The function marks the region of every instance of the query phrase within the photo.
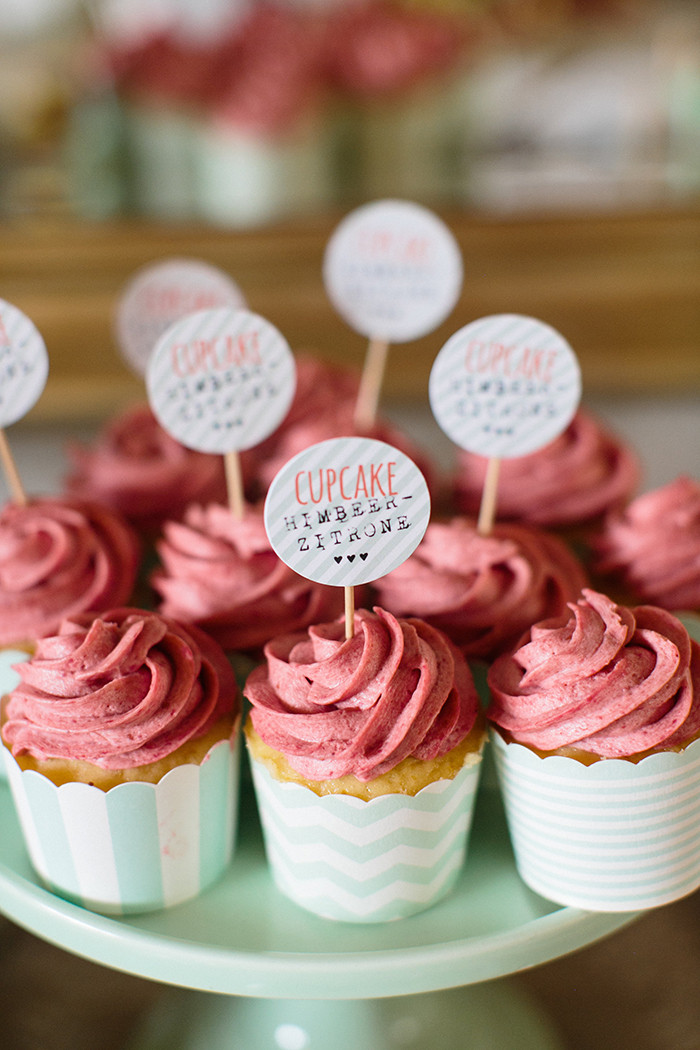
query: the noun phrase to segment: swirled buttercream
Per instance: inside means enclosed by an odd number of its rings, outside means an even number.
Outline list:
[[[487,674],[492,701],[486,714],[514,740],[546,752],[568,747],[604,758],[629,757],[656,750],[682,747],[700,733],[700,646],[690,638],[683,624],[669,612],[654,606],[623,607],[596,591],[585,590],[578,602],[570,604],[568,616],[533,626],[528,639],[514,652],[497,658]]]
[[[9,696],[4,715],[3,739],[15,756],[26,752],[36,759],[61,758],[87,762],[105,769],[130,769],[160,760],[188,741],[206,733],[220,718],[237,710],[238,696],[233,673],[220,647],[201,630],[179,625],[152,612],[127,608],[108,611],[97,620],[84,617],[64,621],[57,634],[39,641],[34,657],[17,668],[21,681]]]
[[[378,607],[374,612],[363,610],[356,614],[354,636],[346,640],[343,622],[312,626],[305,632],[274,639],[265,648],[265,662],[250,674],[243,692],[252,704],[251,718],[254,729],[267,745],[282,753],[293,768],[311,780],[326,780],[351,775],[364,782],[377,777],[410,756],[428,761],[445,754],[465,738],[476,721],[479,703],[473,681],[463,657],[439,631],[416,619],[400,621]]]
[[[54,632],[64,618],[86,611],[97,612],[130,599],[140,558],[140,544],[131,527],[116,513],[92,503],[67,499],[44,498],[30,500],[26,505],[7,504],[0,513],[0,644],[30,641]]]
[[[639,600],[653,603],[670,610],[700,610],[700,482],[687,476],[681,476],[668,484],[639,496],[622,512],[607,518],[599,534],[592,539],[595,572],[620,580],[628,591]]]
[[[164,615],[203,627],[229,651],[257,651],[275,635],[300,630],[311,624],[333,619],[343,613],[343,594],[340,588],[320,585],[298,575],[277,557],[269,544],[261,512],[250,507],[239,521],[224,506],[213,504],[208,506],[192,505],[187,509],[183,523],[169,522],[164,525],[164,538],[156,544],[162,565],[153,575],[152,584],[162,598],[161,611]]]
[[[415,552],[394,571],[375,583],[379,604],[398,616],[412,615],[424,619],[447,634],[468,658],[491,660],[517,643],[525,631],[537,621],[559,615],[565,611],[567,602],[575,599],[587,582],[585,570],[560,539],[535,528],[513,523],[497,523],[489,536],[481,536],[472,522],[459,518],[446,523],[432,522]]]
[[[102,503],[119,511],[140,529],[151,531],[158,528],[164,519],[180,517],[186,506],[193,501],[222,501],[227,497],[222,457],[187,449],[161,428],[148,406],[140,405],[130,409],[107,424],[91,446],[73,444],[66,449],[74,467],[64,485],[70,494]]]
[[[498,489],[498,519],[518,520],[545,527],[565,527],[587,523],[612,510],[624,506],[634,493],[639,481],[639,467],[636,456],[625,443],[602,426],[587,411],[579,410],[566,430],[546,446],[526,456],[504,459],[500,465]],[[473,515],[478,513],[486,476],[487,458],[460,451],[454,480],[455,504],[462,513]]]

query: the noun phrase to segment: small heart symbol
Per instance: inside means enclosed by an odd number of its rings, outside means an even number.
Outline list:
[[[360,553],[360,558],[364,561],[366,560],[368,556],[368,552],[364,552],[366,553]]]
[[[340,563],[342,560],[342,556],[334,556],[334,559],[336,563]]]
[[[348,557],[347,555],[347,559],[349,562],[353,562],[355,558],[355,555],[349,555]]]

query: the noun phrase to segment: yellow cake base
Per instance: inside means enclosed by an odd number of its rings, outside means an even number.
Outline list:
[[[542,750],[530,744],[519,741],[511,733],[494,726],[494,731],[503,739],[506,744],[517,743],[543,759],[550,757],[562,757],[574,760],[586,766],[601,762],[610,761],[610,759],[582,749],[572,745],[550,750]],[[630,755],[620,756],[615,760],[636,764],[653,754],[669,752],[681,753],[700,736],[700,734],[696,734],[680,744],[670,747],[653,748]]]
[[[34,770],[42,774],[58,786],[73,782],[85,783],[107,791],[120,784],[132,781],[158,783],[167,772],[176,767],[187,764],[200,764],[211,747],[220,740],[234,737],[239,719],[228,717],[220,720],[204,735],[188,741],[173,752],[158,761],[136,767],[116,770],[105,769],[85,761],[56,758],[37,759],[26,753],[13,756],[22,770]]]
[[[252,759],[261,762],[276,780],[293,782],[308,788],[319,796],[331,794],[345,794],[368,800],[381,795],[392,794],[416,795],[422,788],[435,781],[445,779],[453,779],[465,765],[480,758],[485,736],[484,724],[480,716],[469,734],[460,744],[444,755],[431,761],[425,761],[412,757],[406,758],[389,771],[367,782],[362,781],[351,775],[320,781],[309,780],[298,773],[281,753],[265,744],[253,727],[251,720],[247,720],[244,730],[248,749]]]

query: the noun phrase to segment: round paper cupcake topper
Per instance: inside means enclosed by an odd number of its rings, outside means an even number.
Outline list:
[[[158,341],[150,357],[146,378],[151,407],[162,426],[185,446],[204,452],[224,454],[251,448],[269,436],[277,427],[289,409],[295,389],[295,362],[287,342],[271,323],[251,311],[220,308],[195,312],[172,325]]]
[[[5,427],[19,420],[35,405],[44,389],[48,375],[49,365],[47,351],[42,337],[30,319],[16,307],[0,299],[0,427]]]
[[[430,517],[430,496],[424,477],[410,458],[389,444],[369,438],[343,437],[317,443],[293,457],[277,474],[270,487],[265,504],[264,517],[270,543],[282,561],[299,574],[316,582],[350,588],[378,578],[390,572],[408,558],[423,537]]]
[[[197,259],[173,258],[150,265],[139,270],[126,287],[118,303],[115,318],[116,336],[121,353],[131,368],[142,377],[145,373],[151,353],[160,336],[176,321],[191,313],[201,310],[228,307],[234,309],[243,308],[246,304],[242,293],[234,281],[218,268]]]
[[[508,458],[523,456],[547,444],[564,430],[575,414],[581,395],[581,376],[577,359],[567,341],[549,325],[527,316],[503,314],[485,317],[469,324],[454,333],[437,355],[430,375],[429,394],[433,414],[444,432],[462,449],[489,457]]]
[[[428,209],[408,201],[384,200],[364,205],[351,213],[340,223],[329,240],[324,259],[323,274],[327,293],[336,310],[353,329],[369,338],[393,342],[404,342],[419,338],[438,327],[450,313],[458,300],[462,283],[462,260],[458,244],[448,227]]]

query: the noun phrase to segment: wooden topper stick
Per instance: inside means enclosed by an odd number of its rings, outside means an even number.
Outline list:
[[[478,533],[483,536],[489,535],[493,527],[495,517],[499,471],[501,462],[500,458],[493,457],[489,459],[487,469],[482,496],[477,527]]]
[[[388,356],[389,344],[386,340],[370,339],[366,355],[355,410],[354,418],[355,426],[360,430],[368,430],[374,425]]]
[[[7,439],[4,429],[0,428],[0,458],[14,501],[19,505],[26,506],[27,502],[27,498],[18,473]]]
[[[350,586],[344,586],[345,602],[345,636],[347,640],[353,637],[354,633],[354,624],[355,604],[354,587]]]
[[[224,459],[229,506],[233,519],[241,521],[244,515],[244,498],[240,458],[237,451],[230,451],[224,454]]]

